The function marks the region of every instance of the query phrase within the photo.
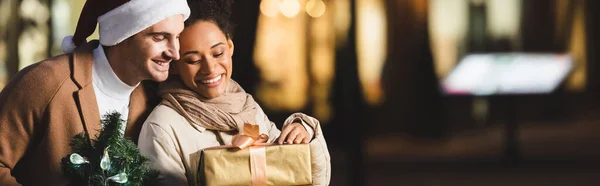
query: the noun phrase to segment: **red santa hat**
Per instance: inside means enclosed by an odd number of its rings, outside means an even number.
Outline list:
[[[105,46],[113,46],[168,17],[179,14],[183,15],[185,20],[189,17],[190,11],[186,0],[87,0],[80,15],[74,35],[65,37],[62,43],[62,52],[67,53],[72,52],[76,47],[86,43],[86,39],[94,32],[97,23],[99,26],[99,39],[101,44]]]

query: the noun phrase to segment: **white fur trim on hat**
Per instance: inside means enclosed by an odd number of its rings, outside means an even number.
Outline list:
[[[113,46],[168,17],[180,14],[184,16],[185,21],[191,13],[186,0],[130,0],[130,1],[98,17],[99,31],[99,39],[101,44],[105,46]]]
[[[73,41],[73,37],[74,36],[70,35],[65,37],[64,38],[62,42],[61,47],[63,53],[68,53],[73,52],[76,47],[76,46]]]

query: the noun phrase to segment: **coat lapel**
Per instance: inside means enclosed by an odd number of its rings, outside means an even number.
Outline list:
[[[84,118],[81,120],[85,122],[83,124],[85,129],[89,135],[90,139],[94,139],[101,129],[100,115],[97,104],[94,89],[90,86],[89,86],[82,89],[77,92],[78,98],[79,106],[80,115]]]
[[[71,61],[72,68],[71,77],[80,89],[75,94],[74,98],[77,105],[80,117],[84,128],[89,135],[90,139],[95,137],[101,129],[100,117],[95,94],[92,84],[93,51],[98,45],[98,41],[94,41],[77,48],[72,55],[73,57]]]

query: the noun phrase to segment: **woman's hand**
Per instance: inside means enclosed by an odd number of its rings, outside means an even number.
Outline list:
[[[278,144],[282,144],[287,141],[287,144],[294,144],[307,143],[310,141],[310,137],[308,132],[304,126],[299,122],[294,122],[284,127],[277,141]]]

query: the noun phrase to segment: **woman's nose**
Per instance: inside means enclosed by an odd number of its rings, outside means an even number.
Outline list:
[[[201,67],[200,72],[203,74],[207,75],[211,74],[215,71],[216,67],[217,64],[215,59],[206,59]]]

